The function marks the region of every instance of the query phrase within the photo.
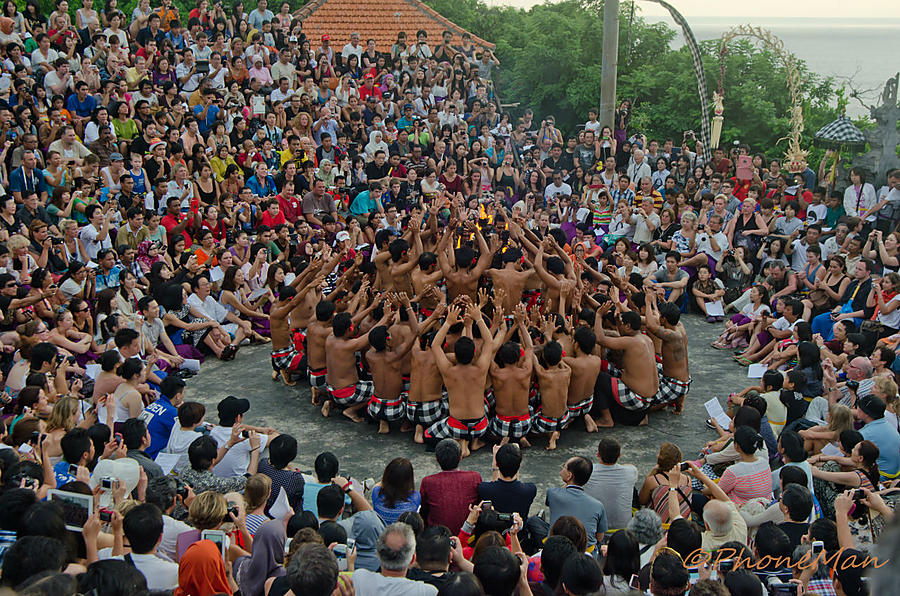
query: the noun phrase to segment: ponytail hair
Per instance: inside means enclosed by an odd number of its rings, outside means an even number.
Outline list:
[[[877,490],[880,482],[880,472],[877,464],[877,460],[880,454],[878,446],[870,440],[864,440],[859,443],[859,454],[863,461],[864,467],[862,471],[872,484],[873,490]]]
[[[735,443],[744,454],[753,454],[758,450],[762,448],[764,444],[764,438],[756,431],[748,426],[740,426],[735,430],[734,437]]]

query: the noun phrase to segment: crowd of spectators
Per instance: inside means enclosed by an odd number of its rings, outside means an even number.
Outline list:
[[[0,583],[22,594],[463,595],[650,593],[656,596],[791,593],[852,596],[896,590],[898,566],[863,562],[900,556],[900,532],[892,528],[900,463],[896,350],[900,341],[900,170],[879,190],[855,167],[846,190],[835,191],[824,168],[784,172],[773,148],[717,147],[709,160],[691,130],[676,141],[629,132],[633,105],[623,100],[610,127],[591,109],[584,124],[564,135],[553,116],[502,110],[491,82],[499,58],[460,33],[400,32],[389,49],[352,32],[348,39],[308,38],[291,6],[202,0],[185,15],[168,0],[141,0],[125,15],[114,0],[75,7],[59,0],[49,16],[32,0],[22,9],[7,0],[0,15],[0,337],[3,384],[0,430]],[[373,485],[350,479],[332,452],[317,453],[308,474],[293,467],[315,454],[299,453],[296,438],[252,422],[248,399],[226,396],[209,422],[204,404],[184,399],[186,383],[208,358],[242,362],[241,346],[271,342],[273,380],[293,385],[306,378],[322,414],[376,419],[383,434],[400,424],[433,449],[440,472],[418,480],[409,458],[395,457]],[[683,314],[725,325],[714,345],[759,374],[759,383],[728,396],[726,417],[706,421],[720,436],[693,455],[666,441],[646,477],[625,461],[612,434],[600,440],[596,454],[562,460],[559,486],[540,487],[518,480],[529,441],[546,437],[552,450],[578,417],[587,428],[645,424],[650,409],[681,410],[691,384]],[[460,466],[489,437],[495,438],[490,477]]]

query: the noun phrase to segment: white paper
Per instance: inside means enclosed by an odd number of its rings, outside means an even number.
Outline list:
[[[215,283],[220,282],[224,277],[224,271],[218,265],[210,270],[209,275],[210,273],[210,282]]]
[[[716,398],[712,398],[704,404],[706,410],[710,417],[711,418],[716,420],[722,429],[727,429],[731,421]]]
[[[181,366],[181,369],[187,370],[195,372],[199,372],[200,368],[200,360],[196,359],[185,358]]]
[[[296,279],[296,275],[292,272],[289,272],[285,275],[283,284],[287,286],[292,284],[291,283]]]
[[[764,363],[758,363],[749,365],[747,376],[749,378],[762,378],[765,373],[768,369],[768,365]]]
[[[290,513],[291,509],[288,500],[284,487],[281,487],[278,496],[269,509],[269,515],[273,518],[279,520],[285,520]]]
[[[822,448],[821,453],[822,455],[835,456],[843,456],[843,454],[838,447],[837,447],[832,443],[828,443]]]
[[[101,365],[97,364],[86,364],[85,368],[86,374],[89,378],[96,380],[102,369]]]
[[[705,304],[706,310],[708,316],[725,316],[722,299],[712,302],[708,302]]]
[[[144,206],[146,210],[155,211],[155,204],[154,195],[153,191],[148,191],[144,197]]]
[[[176,453],[165,453],[161,452],[156,455],[155,461],[162,469],[164,475],[170,474],[174,467],[178,462],[180,458],[180,455]]]
[[[267,293],[268,289],[267,287],[263,287],[252,291],[249,296],[249,300],[255,300]]]

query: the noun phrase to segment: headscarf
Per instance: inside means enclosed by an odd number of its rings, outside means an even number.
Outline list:
[[[360,512],[353,516],[353,522],[348,536],[356,540],[357,557],[356,564],[357,569],[365,569],[375,572],[379,569],[380,563],[376,554],[376,541],[385,528],[384,523],[374,511],[369,510]]]
[[[141,267],[144,272],[149,272],[154,263],[163,260],[162,256],[158,254],[155,258],[149,256],[149,249],[153,246],[154,242],[150,240],[144,240],[138,245],[137,252],[135,259]]]
[[[386,155],[389,151],[389,148],[386,142],[384,142],[384,136],[381,130],[374,130],[369,133],[369,142],[365,147],[365,152],[370,160],[374,159],[376,151],[383,150]],[[376,141],[376,135],[380,135],[382,139],[381,141]]]
[[[223,560],[220,552],[216,545],[210,540],[201,540],[189,546],[179,561],[178,581],[179,587],[175,589],[174,596],[210,596],[222,593],[229,595],[233,593],[229,585]]]
[[[263,596],[265,583],[270,577],[279,577],[285,575],[285,570],[283,564],[286,538],[285,533],[285,524],[280,520],[271,520],[261,525],[254,537],[252,552],[250,556],[241,557],[235,561],[233,571],[242,596]]]

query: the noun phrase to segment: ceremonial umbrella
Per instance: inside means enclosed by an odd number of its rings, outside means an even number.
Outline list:
[[[837,150],[848,150],[854,152],[864,150],[867,142],[865,135],[843,114],[835,120],[823,127],[815,133],[814,144],[819,147]]]

